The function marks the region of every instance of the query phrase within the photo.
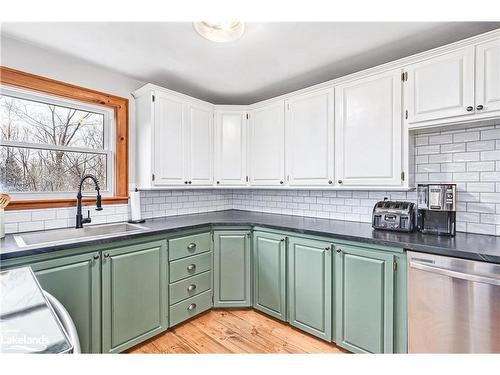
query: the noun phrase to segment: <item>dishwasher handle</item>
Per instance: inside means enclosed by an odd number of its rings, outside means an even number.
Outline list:
[[[410,261],[409,264],[410,268],[412,268],[430,272],[442,275],[474,282],[477,282],[500,286],[500,279],[483,276],[472,274],[465,273],[448,269],[441,268],[427,265]]]

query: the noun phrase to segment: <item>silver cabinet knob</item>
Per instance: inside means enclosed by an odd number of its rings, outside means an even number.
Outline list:
[[[284,181],[280,181],[280,184],[284,184]]]
[[[109,253],[105,253],[104,256],[105,258],[109,258],[110,257]]]
[[[94,260],[98,260],[100,258],[99,255],[94,255],[93,258]]]
[[[187,270],[190,271],[191,271],[195,270],[196,266],[195,264],[191,264],[187,266]]]
[[[334,181],[330,180],[329,179],[328,184],[332,185],[330,184],[333,184],[333,182]]]
[[[343,181],[339,179],[338,182],[340,184],[344,183],[343,182]]]
[[[196,289],[196,285],[194,284],[192,284],[187,287],[187,291],[190,292],[194,291]]]
[[[196,248],[196,244],[194,243],[190,243],[187,247],[188,250],[192,250]]]
[[[483,105],[479,105],[475,108],[478,110],[481,110],[485,107]]]
[[[188,312],[189,311],[191,311],[195,309],[197,305],[195,303],[193,303],[191,304],[187,307]]]
[[[466,111],[470,111],[469,112],[473,111],[474,108],[472,106],[468,106],[467,108],[466,106]]]
[[[341,253],[342,251],[339,247],[336,251],[337,253]]]

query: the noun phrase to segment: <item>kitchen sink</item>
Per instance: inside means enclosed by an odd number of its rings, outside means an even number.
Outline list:
[[[145,227],[137,224],[121,223],[114,224],[108,224],[89,226],[79,229],[71,228],[41,232],[28,233],[15,235],[14,238],[19,247],[25,247],[38,245],[61,244],[72,242],[88,238],[100,238],[113,237],[117,235],[128,233],[135,233],[148,229]]]

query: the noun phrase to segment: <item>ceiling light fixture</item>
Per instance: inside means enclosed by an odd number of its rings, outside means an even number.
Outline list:
[[[194,29],[203,37],[211,41],[216,42],[229,42],[234,41],[238,39],[243,35],[244,29],[244,23],[238,21],[222,22],[197,22],[193,23]]]

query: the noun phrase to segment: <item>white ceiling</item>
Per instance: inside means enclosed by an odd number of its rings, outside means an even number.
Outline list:
[[[153,83],[218,104],[248,104],[275,96],[419,52],[500,27],[500,22],[438,23],[425,22],[419,23],[338,23],[247,23],[245,33],[239,41],[223,44],[207,41],[196,34],[191,23],[2,23],[2,33],[46,48],[56,50],[120,72],[139,80]]]

